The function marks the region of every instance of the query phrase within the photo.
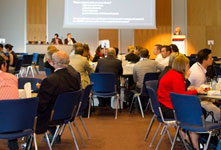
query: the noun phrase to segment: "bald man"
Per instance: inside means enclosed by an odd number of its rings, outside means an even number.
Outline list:
[[[37,111],[38,116],[37,127],[36,133],[43,133],[47,131],[49,123],[50,115],[55,103],[57,96],[65,92],[76,91],[80,89],[80,83],[79,81],[78,74],[74,68],[68,65],[69,63],[69,56],[66,52],[62,51],[57,51],[59,52],[55,52],[52,56],[52,61],[48,62],[55,68],[55,72],[53,73],[43,80],[40,87],[38,96],[39,98],[38,113]],[[54,128],[50,128],[51,136],[48,137],[52,137],[54,133],[55,129],[55,126]]]

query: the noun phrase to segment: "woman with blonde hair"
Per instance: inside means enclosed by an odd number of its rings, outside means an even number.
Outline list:
[[[185,91],[185,79],[187,79],[188,78],[190,74],[189,69],[189,59],[183,55],[181,55],[176,57],[172,65],[172,69],[167,72],[161,79],[159,82],[159,86],[157,92],[158,101],[159,101],[162,112],[165,118],[174,118],[172,102],[170,98],[170,93],[172,92],[180,94],[197,95],[195,94],[202,93],[204,88],[200,87],[198,89],[187,91]],[[194,147],[199,150],[198,145],[198,135],[193,133],[191,133],[191,138],[193,142]]]

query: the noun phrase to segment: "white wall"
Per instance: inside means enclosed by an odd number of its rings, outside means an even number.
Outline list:
[[[14,46],[13,50],[16,52],[25,52],[26,34],[26,0],[0,0],[0,38],[4,38],[6,39],[6,43],[9,43],[13,45]]]

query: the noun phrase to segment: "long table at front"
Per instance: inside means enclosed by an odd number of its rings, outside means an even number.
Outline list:
[[[50,46],[49,44],[27,44],[26,46],[26,50],[28,54],[37,53],[41,54],[45,54],[47,53],[47,49],[49,45]],[[70,53],[73,48],[73,46],[71,45],[52,45],[54,46],[60,50],[62,50],[69,54],[70,54]]]

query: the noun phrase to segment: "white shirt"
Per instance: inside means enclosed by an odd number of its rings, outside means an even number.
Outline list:
[[[68,39],[68,45],[73,45],[74,44],[72,40],[73,39],[69,39],[68,37],[67,41]]]
[[[156,56],[155,61],[159,62],[163,60],[163,58],[161,54],[162,53],[160,53]]]
[[[191,74],[190,73],[189,81],[191,82],[191,86],[195,86],[196,88],[200,87],[200,85],[204,84],[206,81],[206,72],[207,72],[205,68],[198,62],[197,62],[191,66],[190,70]]]
[[[161,57],[161,58],[155,60],[158,62],[158,63],[163,65],[164,66],[168,66],[169,64],[169,60],[170,56],[168,56],[165,58],[164,59],[160,53]],[[159,57],[160,57],[160,56],[159,55]]]

